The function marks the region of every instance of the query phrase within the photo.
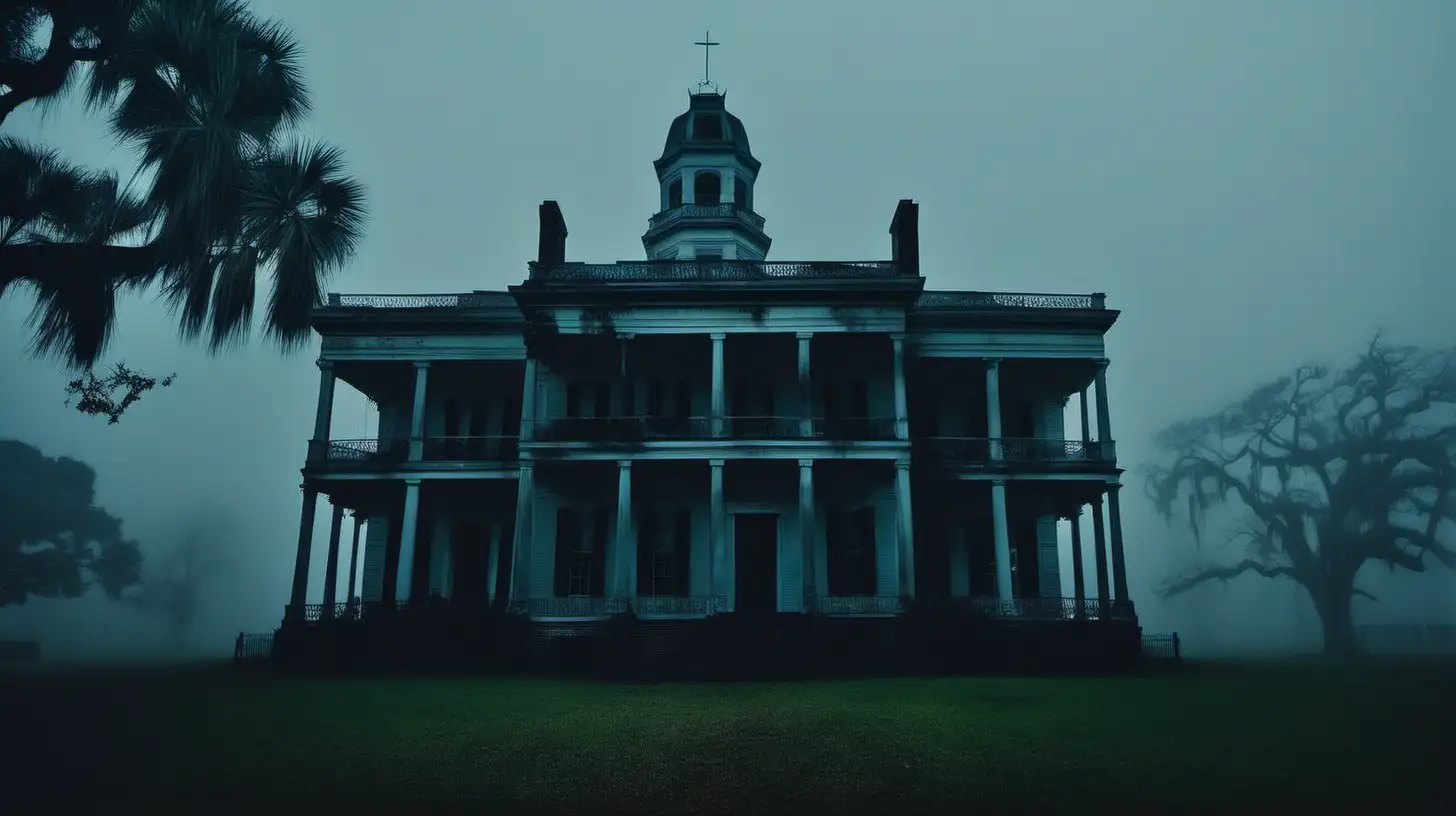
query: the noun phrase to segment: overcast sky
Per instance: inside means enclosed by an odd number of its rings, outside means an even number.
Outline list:
[[[1122,316],[1109,336],[1111,416],[1120,456],[1130,467],[1152,455],[1148,438],[1167,423],[1217,407],[1249,385],[1309,359],[1347,360],[1377,326],[1403,342],[1450,343],[1456,290],[1456,123],[1450,91],[1456,68],[1456,4],[1445,0],[1144,0],[819,2],[744,0],[733,2],[415,2],[410,16],[378,0],[252,0],[258,13],[281,18],[301,39],[316,105],[306,133],[341,146],[370,195],[372,222],[358,259],[329,288],[345,292],[463,291],[518,283],[536,249],[536,204],[558,199],[570,226],[569,259],[602,262],[641,257],[640,236],[659,199],[651,164],[702,67],[701,33],[713,30],[713,68],[764,166],[754,195],[778,260],[888,258],[888,223],[898,198],[919,201],[923,270],[930,288],[1103,293]],[[317,392],[316,347],[285,359],[260,342],[218,358],[178,343],[163,309],[141,298],[123,305],[112,358],[179,377],[173,389],[149,395],[115,427],[61,406],[65,372],[25,356],[27,294],[0,302],[0,432],[91,463],[99,472],[99,498],[141,540],[162,545],[186,508],[224,507],[240,519],[233,527],[240,559],[224,630],[272,628],[286,600],[299,508],[298,478]],[[127,167],[132,159],[72,103],[41,115],[27,107],[6,120],[6,132],[47,142],[79,162]],[[1135,600],[1142,606],[1166,559],[1167,531],[1152,524],[1132,473],[1125,511]],[[367,419],[362,401],[345,397],[336,411],[335,435],[358,435]]]

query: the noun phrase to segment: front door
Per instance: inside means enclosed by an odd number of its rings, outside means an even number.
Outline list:
[[[735,612],[753,614],[774,613],[777,609],[778,535],[779,515],[764,513],[741,513],[734,515],[734,548]]]

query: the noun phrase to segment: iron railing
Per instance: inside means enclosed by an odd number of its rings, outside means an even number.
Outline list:
[[[431,294],[349,294],[329,293],[326,305],[331,308],[439,309],[488,309],[517,308],[514,296],[508,292],[471,292],[465,293]]]
[[[900,597],[891,595],[870,595],[866,596],[822,596],[815,598],[815,609],[819,614],[852,616],[859,615],[893,615],[903,612],[903,606]]]
[[[658,230],[684,219],[734,219],[755,230],[762,230],[765,224],[765,219],[747,207],[730,202],[706,205],[700,204],[685,204],[652,215],[649,222],[649,232]]]
[[[1064,440],[1027,438],[1004,438],[1000,439],[947,437],[926,437],[921,440],[932,446],[944,463],[953,465],[986,464],[993,460],[993,441],[999,441],[1000,456],[998,461],[1016,464],[1064,463],[1103,464],[1113,461],[1110,444],[1097,441]]]
[[[987,617],[1032,620],[1097,620],[1128,619],[1132,613],[1130,604],[1106,603],[1096,598],[1078,599],[1055,596],[1038,596],[1003,600],[993,597],[952,598],[952,602],[958,606]]]
[[[723,596],[683,597],[655,596],[630,598],[629,602],[634,613],[640,617],[665,616],[706,616],[720,613],[726,610],[726,600]]]
[[[450,437],[431,437],[423,440],[422,452],[424,461],[514,461],[518,459],[518,436],[452,436]]]
[[[904,276],[900,266],[892,261],[837,262],[777,262],[737,260],[688,261],[667,260],[608,264],[567,263],[546,265],[537,263],[530,264],[530,280],[544,282],[594,283],[667,282],[678,281],[723,281],[740,282],[778,280],[827,280],[892,279]]]
[[[811,424],[814,437],[820,439],[854,441],[892,440],[896,438],[897,419],[893,417],[814,417]]]
[[[314,462],[382,464],[403,462],[409,458],[409,440],[402,438],[392,439],[369,439],[315,440],[310,442],[309,460]]]
[[[273,633],[240,633],[235,641],[234,658],[235,662],[260,662],[269,660],[273,657],[275,637]]]
[[[1105,308],[1105,295],[1100,293],[1086,294],[1019,293],[1003,292],[950,291],[926,291],[920,295],[915,305],[915,310],[942,311],[997,309],[1095,309],[1100,310]]]
[[[680,597],[653,596],[628,598],[620,597],[562,597],[536,598],[513,601],[509,606],[509,612],[540,618],[600,618],[624,613],[630,610],[639,617],[674,616],[706,616],[720,613],[726,609],[726,599],[721,596],[702,596]]]
[[[1155,661],[1177,662],[1181,660],[1181,641],[1177,632],[1169,634],[1145,634],[1141,636],[1141,648],[1143,659]]]
[[[793,439],[802,438],[801,418],[796,417],[759,416],[726,416],[728,435],[733,438],[746,439]]]

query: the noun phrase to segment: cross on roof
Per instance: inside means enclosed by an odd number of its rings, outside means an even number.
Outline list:
[[[703,41],[694,42],[694,45],[704,47],[704,55],[705,59],[704,70],[704,79],[699,83],[702,87],[711,84],[709,78],[709,56],[711,47],[721,44],[718,42],[712,41],[708,31],[705,31],[705,36]]]

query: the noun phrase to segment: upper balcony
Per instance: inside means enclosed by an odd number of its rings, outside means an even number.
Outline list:
[[[433,436],[413,441],[406,437],[374,439],[336,439],[310,442],[307,469],[334,473],[373,473],[411,469],[436,470],[514,470],[519,459],[517,435],[482,436]]]
[[[532,441],[546,443],[641,443],[659,441],[761,441],[772,440],[795,441],[892,441],[897,439],[895,417],[817,417],[727,416],[717,419],[710,417],[585,417],[537,419]]]
[[[1104,441],[1089,441],[1037,438],[1004,438],[998,439],[959,437],[920,437],[913,440],[918,453],[926,454],[943,467],[954,472],[967,472],[1009,469],[1044,471],[1096,472],[1116,467],[1115,443]]]
[[[661,283],[699,281],[723,282],[802,281],[875,281],[918,280],[893,261],[829,262],[778,262],[716,259],[708,261],[665,260],[620,262],[609,264],[564,263],[556,264],[530,263],[530,280],[536,282],[594,284],[627,283]]]

